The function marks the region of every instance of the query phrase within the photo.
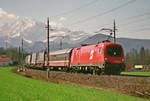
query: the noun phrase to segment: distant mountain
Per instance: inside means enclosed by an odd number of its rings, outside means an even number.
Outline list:
[[[123,46],[125,53],[129,52],[132,48],[133,48],[139,51],[141,47],[144,47],[146,49],[150,49],[150,40],[141,39],[137,39],[123,38],[117,38],[116,41]],[[95,44],[99,42],[101,42],[107,39],[108,37],[107,35],[101,34],[98,34],[91,36],[80,42],[76,41],[75,43],[71,43],[70,41],[66,42],[62,40],[62,48],[71,48],[80,46],[82,44]],[[46,49],[47,45],[46,47],[46,43],[40,42],[40,43],[38,42],[34,42],[36,43],[32,46],[30,47],[34,50],[39,51]],[[61,48],[60,44],[60,40],[56,42],[55,41],[51,42],[50,41],[50,45],[51,51],[55,50],[59,50]],[[113,39],[110,40],[113,42]]]
[[[46,32],[45,26],[47,25],[42,22],[36,21],[35,19],[26,17],[24,18],[22,18],[13,14],[9,14],[2,9],[0,7],[0,47],[17,47],[21,46],[21,41],[23,37],[24,43],[24,50],[30,52],[37,52],[46,50],[46,41],[47,37]],[[73,31],[67,28],[66,28],[62,25],[58,24],[54,22],[50,22],[50,46],[51,50],[57,50],[63,48],[70,48],[79,46],[82,44],[92,44],[100,42],[107,39],[108,37],[107,35],[101,34],[92,35],[83,31]],[[138,50],[142,47],[149,48],[150,50],[150,40],[138,39],[121,38],[117,38],[117,43],[119,43],[124,46],[125,52],[131,51],[129,50],[133,48],[134,48]],[[61,45],[62,42],[62,47]]]
[[[133,48],[139,51],[141,48],[142,47],[144,47],[146,49],[150,49],[150,40],[146,39],[137,39],[123,38],[118,38],[117,41],[119,43],[124,47],[125,52],[128,52]]]
[[[94,35],[90,37],[89,37],[78,44],[93,44],[104,41],[105,39],[106,41],[108,36],[103,34],[97,34],[95,35]]]
[[[123,47],[125,51],[126,52],[128,52],[133,48],[137,49],[135,50],[140,50],[141,47],[143,47],[147,49],[150,49],[150,40],[144,39],[137,39],[123,38],[117,38],[116,41],[117,39],[117,43],[121,44]],[[97,34],[95,35],[94,35],[90,37],[79,43],[78,42],[78,46],[80,44],[94,44],[102,41],[107,39],[109,37],[103,34]],[[113,39],[110,40],[113,41]]]
[[[0,8],[0,34],[1,44],[0,42],[1,47],[4,47],[6,42],[8,43],[8,46],[12,46],[17,47],[21,44],[21,39],[23,38],[25,42],[31,45],[36,44],[38,44],[35,42],[46,42],[47,35],[46,34],[46,24],[43,23],[35,20],[35,19],[27,17],[23,18],[20,17],[13,14],[9,14],[2,9]],[[54,41],[55,43],[59,43],[61,39],[64,42],[68,43],[73,43],[80,42],[87,38],[89,36],[88,33],[86,33],[82,31],[72,31],[54,22],[50,22],[50,41]]]

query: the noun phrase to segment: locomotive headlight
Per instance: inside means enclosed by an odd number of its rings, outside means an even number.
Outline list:
[[[105,62],[108,62],[108,60],[109,59],[105,58]]]

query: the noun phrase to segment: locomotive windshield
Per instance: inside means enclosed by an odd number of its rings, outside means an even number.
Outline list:
[[[108,46],[106,47],[107,53],[108,56],[112,56],[121,57],[122,53],[122,48],[118,46]]]

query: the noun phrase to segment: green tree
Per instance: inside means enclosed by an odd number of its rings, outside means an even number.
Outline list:
[[[135,64],[139,65],[137,64],[142,65],[149,65],[150,63],[150,50],[148,49],[144,49],[144,47],[141,47],[140,51],[138,53],[137,50],[134,49],[134,48],[130,50],[130,52],[126,54],[125,60],[126,58],[126,63],[131,65],[134,66]]]

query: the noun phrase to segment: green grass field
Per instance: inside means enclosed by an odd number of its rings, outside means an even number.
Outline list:
[[[65,85],[50,83],[38,80],[36,80],[24,77],[11,72],[12,67],[0,67],[0,101],[147,101],[149,100],[133,97],[121,94],[114,93],[102,91],[103,90],[98,90],[80,87]]]
[[[123,72],[120,74],[127,75],[131,75],[144,76],[150,76],[150,71],[140,71],[142,72],[138,71],[140,72]]]

